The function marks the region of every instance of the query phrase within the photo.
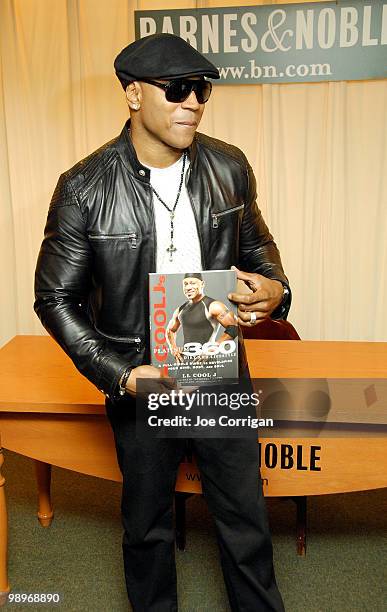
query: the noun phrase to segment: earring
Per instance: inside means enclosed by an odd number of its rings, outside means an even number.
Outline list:
[[[139,110],[140,106],[140,104],[136,103],[137,104],[133,104],[133,106],[132,106],[134,110]]]

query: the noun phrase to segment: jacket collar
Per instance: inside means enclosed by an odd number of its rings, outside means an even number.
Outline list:
[[[123,129],[117,140],[117,150],[124,164],[127,168],[129,172],[134,173],[136,177],[144,182],[149,182],[150,176],[150,172],[148,168],[142,165],[138,159],[130,134],[130,119],[128,119],[125,124]],[[194,139],[188,150],[191,168],[196,158],[197,147],[196,138],[196,133]]]

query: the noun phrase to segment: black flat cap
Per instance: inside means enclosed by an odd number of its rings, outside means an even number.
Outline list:
[[[171,34],[162,33],[147,36],[132,43],[123,49],[116,58],[114,64],[116,73],[124,89],[129,82],[143,78],[157,78],[164,79],[181,78],[191,75],[201,75],[216,79],[220,78],[218,69],[201,54],[188,43],[178,36]]]

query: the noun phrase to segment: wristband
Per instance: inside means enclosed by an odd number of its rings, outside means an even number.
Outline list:
[[[237,335],[238,337],[238,326],[236,325],[230,325],[226,327],[224,331],[232,338],[235,338]]]

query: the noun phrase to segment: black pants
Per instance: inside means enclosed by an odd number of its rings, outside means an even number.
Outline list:
[[[137,440],[135,436],[135,407],[132,400],[114,403],[107,401],[106,411],[114,433],[118,461],[123,477],[122,501],[121,506],[124,531],[123,540],[123,558],[128,596],[135,612],[169,612],[178,610],[177,600],[173,516],[173,504],[175,483],[178,466],[185,453],[186,439],[163,439]],[[191,443],[201,472],[203,492],[215,522],[224,578],[232,612],[253,612],[284,611],[283,603],[275,581],[272,557],[272,547],[258,470],[258,445],[255,439],[192,438]]]

